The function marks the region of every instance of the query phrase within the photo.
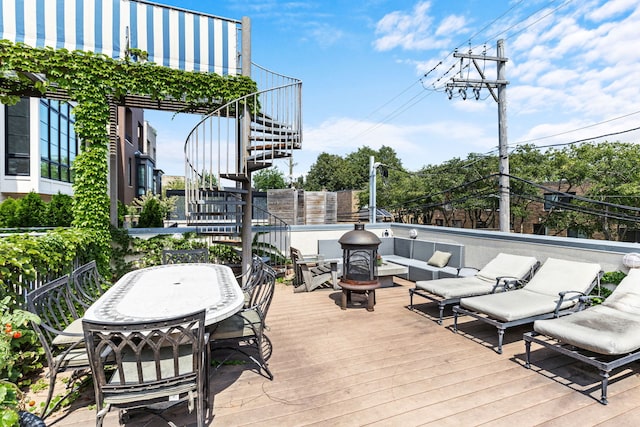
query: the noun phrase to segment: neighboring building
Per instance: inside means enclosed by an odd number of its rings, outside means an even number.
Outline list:
[[[144,118],[144,110],[125,107],[118,107],[118,192],[118,200],[126,205],[130,205],[133,200],[149,192],[156,194],[161,194],[161,181],[162,171],[156,168],[156,141],[157,135],[156,131]]]
[[[49,200],[51,196],[58,193],[71,195],[73,178],[71,166],[78,152],[78,141],[74,131],[74,120],[70,104],[59,101],[35,98],[23,98],[15,105],[9,106],[0,104],[0,154],[3,160],[0,166],[0,202],[8,197],[19,198],[32,191],[41,195],[44,200]]]
[[[19,198],[32,191],[37,192],[47,202],[52,195],[59,193],[72,195],[73,172],[72,164],[79,151],[79,142],[74,130],[74,120],[71,103],[41,98],[23,98],[15,105],[9,106],[0,104],[0,155],[3,160],[0,165],[0,202],[8,197]],[[118,200],[125,204],[129,204],[137,197],[149,191],[160,194],[162,171],[156,168],[156,131],[145,121],[143,110],[118,107]]]

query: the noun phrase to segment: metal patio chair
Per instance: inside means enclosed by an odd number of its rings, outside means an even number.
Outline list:
[[[83,327],[93,378],[96,403],[96,426],[101,426],[104,418],[112,407],[124,410],[143,407],[164,402],[189,401],[189,413],[195,407],[198,427],[204,426],[205,404],[208,398],[208,376],[207,337],[204,326],[205,315],[203,311],[159,321],[122,323],[108,323],[83,320]],[[127,418],[121,414],[121,422]]]
[[[266,318],[273,296],[275,287],[275,271],[270,267],[263,264],[259,282],[253,287],[249,301],[246,307],[239,312],[213,326],[210,333],[210,344],[212,351],[223,349],[240,352],[251,359],[258,367],[260,374],[264,371],[266,378],[273,379],[273,375],[269,369],[267,361],[268,357],[267,352],[268,339],[264,334]],[[219,363],[218,368],[232,356],[231,352]]]
[[[84,344],[81,323],[81,314],[78,310],[83,307],[77,303],[70,286],[70,279],[69,274],[47,283],[30,292],[26,296],[27,309],[39,317],[41,322],[32,322],[33,327],[44,350],[49,370],[49,386],[47,398],[41,413],[41,417],[45,418],[53,412],[61,402],[79,386],[75,380],[80,378],[89,373],[89,362]],[[67,394],[53,406],[49,408],[53,395],[57,374],[69,370],[73,370],[73,375],[67,386]]]
[[[98,271],[96,262],[94,260],[75,269],[71,274],[72,288],[72,297],[85,309],[87,308],[107,290],[111,285]]]
[[[207,248],[200,248],[196,249],[170,250],[162,250],[162,264],[192,263],[209,263],[209,252]]]

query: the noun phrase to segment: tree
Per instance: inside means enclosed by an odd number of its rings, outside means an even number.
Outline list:
[[[184,177],[179,177],[177,176],[175,177],[169,181],[167,183],[164,187],[165,190],[184,190],[185,188],[185,181]]]
[[[269,189],[283,189],[287,188],[283,173],[279,170],[277,166],[274,166],[269,168],[263,169],[257,172],[252,176],[253,182],[253,186],[256,190],[261,191],[265,191]]]
[[[339,156],[326,153],[321,153],[318,157],[315,163],[311,166],[304,185],[304,189],[310,191],[337,191],[350,189],[354,189],[353,184],[353,175],[351,167],[345,160]]]

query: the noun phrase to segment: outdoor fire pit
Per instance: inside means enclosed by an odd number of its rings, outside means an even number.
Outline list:
[[[339,240],[343,253],[343,273],[339,284],[342,288],[341,307],[344,311],[347,307],[347,304],[351,302],[351,292],[367,295],[367,311],[373,311],[375,303],[375,289],[381,286],[377,274],[377,251],[381,241],[375,234],[364,229],[364,224],[358,223],[354,225],[354,230],[345,233]]]

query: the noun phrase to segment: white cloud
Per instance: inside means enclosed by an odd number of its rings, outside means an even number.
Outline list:
[[[451,45],[450,37],[465,30],[465,19],[460,16],[452,15],[444,18],[438,27],[434,27],[434,17],[429,14],[432,2],[426,1],[417,3],[412,11],[408,13],[397,11],[389,13],[378,21],[375,32],[378,37],[374,42],[375,49],[379,51],[387,51],[396,48],[401,48],[405,50],[429,50],[446,48]]]

